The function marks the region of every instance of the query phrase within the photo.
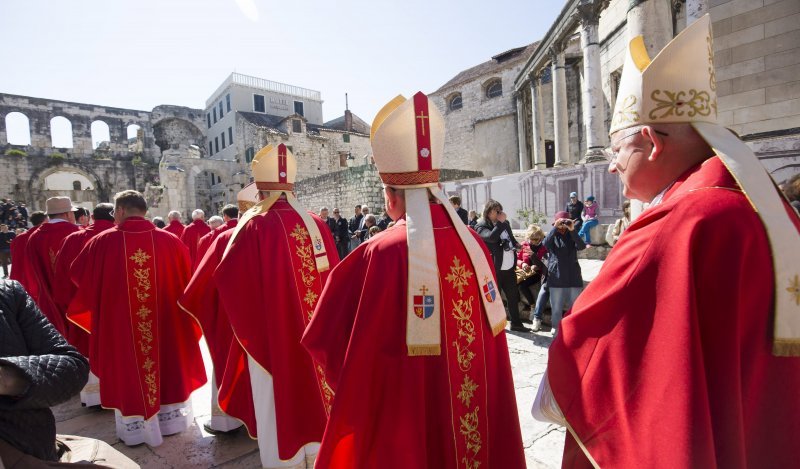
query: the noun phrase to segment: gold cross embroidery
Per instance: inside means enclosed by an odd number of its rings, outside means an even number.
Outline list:
[[[795,297],[794,298],[797,305],[800,306],[800,275],[795,275],[793,281],[790,281],[790,286],[785,290]]]
[[[420,114],[416,116],[417,119],[421,119],[421,123],[422,135],[425,136],[425,119],[429,119],[429,117],[424,114],[424,111],[420,111]]]
[[[428,291],[427,287],[423,285],[420,289],[420,292],[423,294],[421,295],[426,295],[427,291]]]
[[[140,266],[144,265],[151,257],[146,252],[139,248],[130,259]]]

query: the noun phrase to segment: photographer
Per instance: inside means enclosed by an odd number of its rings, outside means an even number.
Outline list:
[[[585,249],[586,245],[578,235],[575,229],[575,221],[569,218],[569,213],[564,211],[555,213],[553,227],[546,237],[544,244],[550,254],[548,262],[548,282],[552,313],[552,334],[555,335],[561,319],[564,307],[570,307],[583,289],[583,282],[580,267],[577,256],[577,251]]]
[[[493,259],[499,290],[506,295],[507,303],[507,313],[511,323],[511,330],[519,332],[530,332],[530,329],[522,324],[519,313],[519,304],[520,298],[516,280],[515,268],[516,264],[516,250],[520,248],[519,244],[514,238],[510,225],[500,203],[490,199],[486,204],[483,211],[483,216],[474,227],[476,231],[486,244]]]

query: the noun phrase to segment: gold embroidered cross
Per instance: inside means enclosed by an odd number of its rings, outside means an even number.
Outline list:
[[[140,248],[129,258],[141,267],[143,265],[152,257],[147,254]]]
[[[423,294],[421,295],[426,295],[427,291],[428,291],[427,287],[423,285],[420,289],[420,292]]]
[[[423,113],[425,112],[421,110],[419,115],[416,116],[416,118],[421,120],[422,135],[425,136],[425,119],[429,119],[430,118]]]
[[[794,296],[795,301],[798,306],[800,306],[800,275],[795,274],[794,280],[790,282],[790,286],[785,290]]]

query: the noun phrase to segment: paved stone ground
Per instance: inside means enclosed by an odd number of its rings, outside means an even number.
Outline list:
[[[210,383],[193,393],[192,401],[195,414],[195,422],[190,429],[182,433],[164,438],[164,443],[155,449],[144,445],[131,448],[121,443],[116,436],[113,411],[81,408],[78,396],[70,401],[54,408],[58,433],[79,435],[104,440],[145,468],[194,468],[213,467],[236,468],[259,468],[260,463],[256,441],[250,439],[243,429],[232,435],[211,436],[201,426],[210,419]],[[550,331],[528,334],[508,332],[507,337],[526,458],[528,468],[560,468],[565,434],[564,428],[536,421],[531,417],[530,410],[547,363],[547,349],[551,342]],[[581,264],[585,280],[589,281],[595,277],[603,262],[581,259]],[[207,370],[210,376],[210,361],[205,344],[201,342]]]

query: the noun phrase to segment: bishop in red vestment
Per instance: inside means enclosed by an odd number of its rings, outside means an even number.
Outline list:
[[[74,284],[71,280],[70,270],[73,262],[78,256],[89,240],[106,230],[114,228],[113,205],[109,203],[100,203],[92,211],[92,223],[87,227],[69,235],[65,238],[56,260],[54,277],[62,281],[55,282],[53,296],[61,316],[66,318],[69,306],[73,299],[76,289]],[[65,321],[67,331],[66,338],[74,346],[85,356],[89,358],[89,348],[90,336],[88,332],[70,321]],[[88,381],[80,393],[81,404],[88,407],[100,405],[99,381],[96,375],[90,372]]]
[[[70,279],[70,267],[89,240],[106,230],[114,228],[113,205],[108,203],[100,203],[94,209],[92,215],[92,223],[84,229],[75,232],[66,237],[57,256],[54,271],[55,278],[60,280],[54,284],[53,298],[61,316],[66,317],[67,311],[76,291],[75,286]],[[84,330],[72,323],[67,322],[67,340],[85,356],[89,357],[89,336]]]
[[[103,407],[116,409],[118,437],[129,446],[145,442],[154,447],[162,442],[161,436],[179,432],[189,427],[193,419],[189,398],[192,392],[204,384],[206,377],[198,342],[201,335],[199,327],[178,308],[177,301],[189,279],[189,262],[187,250],[176,237],[157,229],[143,216],[148,209],[144,197],[136,191],[124,191],[116,195],[114,214],[118,226],[94,237],[73,264],[72,275],[78,289],[68,315],[71,320],[90,332],[90,366],[101,382],[100,394]]]
[[[212,230],[200,238],[197,245],[197,250],[194,261],[193,267],[193,271],[195,271],[198,265],[203,258],[206,252],[210,247],[215,239],[222,233],[233,228],[237,225],[239,210],[237,206],[232,204],[227,204],[222,210],[223,224]]]
[[[317,461],[317,468],[525,468],[525,462],[505,331],[505,313],[496,286],[489,254],[479,237],[464,225],[437,185],[444,140],[443,118],[425,95],[419,92],[412,100],[396,99],[379,112],[373,125],[372,150],[385,187],[387,213],[398,224],[359,246],[332,271],[302,343],[325,372],[336,395]]]
[[[175,235],[179,238],[183,235],[185,228],[181,221],[181,216],[180,212],[176,211],[171,211],[168,215],[168,223],[164,230],[171,233]]]
[[[228,403],[237,404],[229,397],[241,386],[251,385],[254,401],[255,429],[247,418],[243,419],[251,435],[257,436],[263,467],[294,467],[312,463],[322,436],[333,396],[323,371],[315,365],[300,344],[300,339],[310,319],[331,266],[335,266],[338,257],[330,230],[318,217],[302,209],[292,192],[296,168],[294,157],[283,144],[276,148],[268,147],[259,151],[253,163],[253,174],[263,200],[245,213],[231,237],[228,247],[213,276],[221,305],[228,318],[240,350],[230,350],[219,398],[223,410],[234,415],[226,407]],[[242,373],[246,367],[250,375]]]
[[[47,213],[49,220],[30,236],[27,244],[26,251],[30,265],[30,273],[36,283],[34,300],[42,312],[63,336],[67,336],[66,321],[62,313],[58,308],[54,296],[56,282],[69,282],[67,277],[56,279],[54,273],[57,256],[64,240],[69,235],[79,231],[79,227],[75,223],[74,209],[68,197],[54,197],[47,200]]]
[[[758,159],[734,134],[716,123],[716,116],[692,101],[672,106],[695,106],[699,112],[664,112],[655,101],[641,100],[645,90],[669,86],[705,93],[715,100],[712,71],[710,22],[707,15],[688,27],[650,63],[641,36],[630,42],[611,130],[610,171],[620,176],[627,197],[650,202],[650,207],[632,222],[613,249],[598,276],[578,298],[549,351],[548,369],[533,411],[545,420],[560,421],[568,427],[563,467],[701,467],[705,468],[796,467],[800,436],[800,308],[799,258],[800,220],[780,196]]]
[[[200,238],[211,231],[211,229],[205,221],[204,216],[204,212],[198,209],[193,211],[192,215],[193,221],[185,229],[180,239],[188,248],[192,265],[195,265],[197,254],[197,249]]]
[[[33,299],[37,294],[37,285],[30,269],[31,260],[27,253],[27,244],[31,235],[40,228],[42,224],[48,220],[47,216],[44,212],[38,211],[31,214],[30,221],[34,226],[13,239],[11,245],[12,268],[9,278],[20,282]]]

